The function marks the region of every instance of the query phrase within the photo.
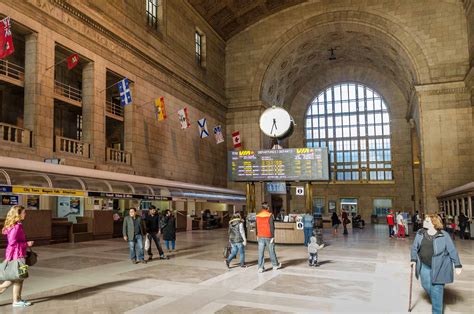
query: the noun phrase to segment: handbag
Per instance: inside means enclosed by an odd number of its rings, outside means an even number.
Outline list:
[[[145,251],[149,250],[151,245],[150,240],[150,236],[148,235],[147,234],[144,246],[144,250],[147,250]]]
[[[4,260],[0,265],[0,281],[15,281],[22,280],[28,278],[28,265],[25,264],[24,259],[17,259],[9,261]]]
[[[26,255],[25,261],[26,265],[31,266],[35,265],[37,262],[38,258],[38,254],[34,252],[30,247],[27,252],[27,257]]]
[[[223,254],[226,259],[228,258],[228,257],[231,253],[232,246],[231,245],[230,240],[224,248],[223,253]]]

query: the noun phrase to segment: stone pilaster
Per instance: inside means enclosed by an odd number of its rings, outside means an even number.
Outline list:
[[[83,82],[82,83],[83,88],[82,93],[83,137],[83,141],[91,145],[91,158],[98,164],[104,163],[105,159],[105,101],[104,92],[100,93],[100,87],[105,86],[105,71],[103,66],[101,66],[95,62],[89,62],[84,67],[82,73]]]
[[[424,212],[437,212],[438,204],[436,197],[439,193],[474,180],[473,137],[473,115],[469,91],[463,81],[449,83],[425,85],[416,87],[419,98],[419,107],[422,169],[423,179],[423,188]]]

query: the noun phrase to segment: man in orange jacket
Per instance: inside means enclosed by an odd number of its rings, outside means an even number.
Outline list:
[[[279,263],[275,253],[274,232],[274,218],[272,214],[269,210],[268,203],[264,202],[266,203],[262,203],[262,209],[256,216],[256,232],[258,244],[258,272],[263,273],[265,269],[264,266],[264,255],[265,247],[268,247],[269,252],[271,261],[273,266],[273,270],[281,269],[281,263]]]

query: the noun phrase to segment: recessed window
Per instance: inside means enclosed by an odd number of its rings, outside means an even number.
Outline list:
[[[383,98],[375,91],[359,83],[344,83],[329,87],[315,98],[307,109],[305,121],[306,147],[328,147],[330,154],[330,164],[331,178],[336,181],[389,181],[393,180],[389,114]]]
[[[147,22],[148,26],[149,26],[154,29],[158,29],[158,0],[145,0],[146,2],[146,8]]]
[[[198,29],[195,32],[195,59],[196,63],[202,67],[205,67],[206,63],[205,61],[206,53],[206,38],[203,32]]]

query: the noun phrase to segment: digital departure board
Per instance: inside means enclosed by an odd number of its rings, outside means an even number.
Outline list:
[[[329,179],[328,153],[327,148],[296,148],[292,149],[241,151],[229,151],[228,156],[228,163],[229,177],[231,181],[325,181]]]

